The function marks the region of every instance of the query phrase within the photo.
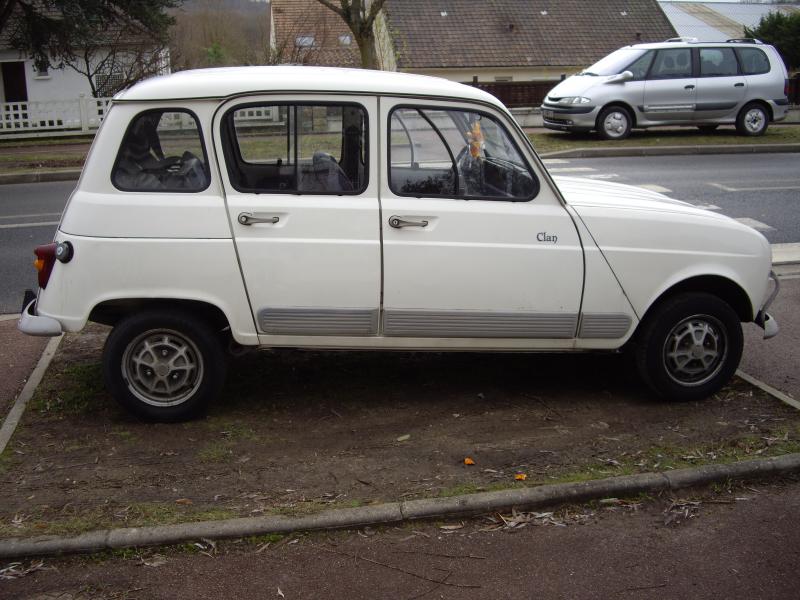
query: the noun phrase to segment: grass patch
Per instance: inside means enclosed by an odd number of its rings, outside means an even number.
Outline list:
[[[105,391],[102,370],[102,366],[98,363],[87,363],[67,366],[54,377],[48,377],[47,385],[40,386],[32,401],[32,407],[38,412],[45,414],[80,414],[101,408],[103,404],[101,398]]]
[[[619,141],[603,141],[594,134],[553,132],[528,134],[538,153],[547,153],[567,150],[597,148],[611,148],[693,145],[724,145],[800,143],[800,126],[770,126],[765,135],[756,137],[739,136],[733,127],[722,127],[712,134],[702,134],[692,127],[676,129],[654,129],[642,131],[633,131],[629,138]]]

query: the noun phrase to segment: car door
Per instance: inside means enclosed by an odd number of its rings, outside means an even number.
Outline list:
[[[697,81],[693,74],[691,48],[669,48],[658,50],[649,71],[645,85],[642,111],[648,121],[668,123],[690,122],[694,119]]]
[[[575,337],[583,284],[583,254],[576,228],[532,155],[527,154],[519,132],[505,117],[487,108],[431,101],[410,102],[400,98],[381,98],[381,114],[384,144],[382,164],[387,165],[382,178],[381,191],[384,280],[382,334],[387,337],[420,338],[447,338],[442,344],[449,347],[570,347]]]
[[[697,80],[696,121],[703,121],[713,120],[728,117],[734,120],[744,99],[746,92],[746,78],[739,73],[739,66],[733,49],[728,47],[717,48],[701,48],[697,49],[699,56],[699,76]]]
[[[303,344],[299,336],[327,337],[333,346],[340,337],[374,336],[377,332],[380,301],[380,259],[378,181],[371,171],[369,148],[377,146],[376,129],[371,123],[378,104],[374,98],[305,96],[265,96],[229,101],[218,110],[215,120],[215,141],[218,157],[223,157],[222,176],[225,188],[226,204],[244,281],[261,342],[275,346]]]

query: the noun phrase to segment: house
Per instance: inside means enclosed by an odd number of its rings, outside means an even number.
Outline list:
[[[788,14],[800,11],[800,4],[774,4],[715,2],[659,1],[660,6],[679,36],[695,38],[701,41],[723,41],[728,39],[744,37],[744,27],[755,28],[762,18],[772,12],[782,12]]]
[[[0,130],[3,134],[25,132],[35,130],[89,130],[97,127],[102,119],[107,103],[107,98],[143,75],[164,74],[169,72],[169,48],[155,46],[144,33],[130,24],[126,29],[110,27],[99,33],[93,44],[77,49],[73,60],[66,64],[53,60],[58,66],[40,65],[32,58],[13,48],[11,42],[12,25],[0,32]]]
[[[631,43],[661,41],[677,35],[656,0],[497,0],[490,1],[460,0],[387,0],[376,26],[375,32],[379,58],[384,69],[434,75],[461,82],[484,81],[511,81],[556,80],[562,75],[580,70],[615,49]],[[315,0],[272,0],[275,37],[284,62],[338,66],[358,66],[358,52],[346,26],[340,18]]]

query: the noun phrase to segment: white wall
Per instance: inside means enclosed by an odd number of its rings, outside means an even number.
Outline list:
[[[88,80],[84,76],[69,68],[60,69],[50,68],[48,77],[38,77],[32,60],[25,59],[26,81],[29,101],[41,101],[77,99],[83,93],[88,97],[92,95]],[[0,51],[0,62],[19,62],[20,54],[15,51]],[[0,90],[3,84],[0,79]],[[5,100],[4,94],[0,97]]]

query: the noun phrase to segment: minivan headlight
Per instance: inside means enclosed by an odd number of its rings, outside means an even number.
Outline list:
[[[576,97],[564,97],[559,100],[560,104],[570,105],[579,104],[588,104],[592,101],[590,99],[585,97],[578,96]]]

